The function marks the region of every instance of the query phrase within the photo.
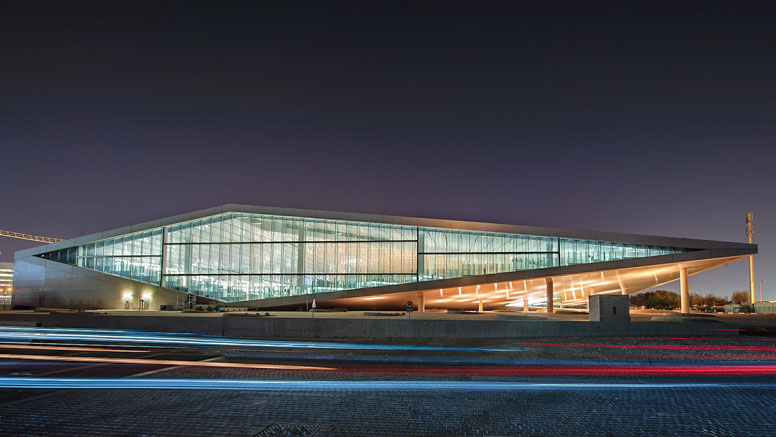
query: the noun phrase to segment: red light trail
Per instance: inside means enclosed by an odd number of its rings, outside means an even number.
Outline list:
[[[663,376],[679,375],[683,376],[692,375],[716,376],[723,375],[776,375],[776,365],[733,365],[727,366],[693,365],[668,365],[646,366],[642,365],[628,366],[615,365],[611,366],[602,366],[582,365],[580,366],[505,366],[463,367],[403,368],[379,369],[363,368],[355,371],[340,369],[340,372],[351,373],[398,375],[428,375],[461,376],[473,375],[480,376],[604,376],[618,375]]]
[[[710,345],[668,345],[664,344],[658,345],[616,345],[604,343],[561,343],[539,342],[517,342],[512,344],[521,345],[546,346],[565,347],[598,348],[646,349],[690,350],[714,350],[737,351],[765,351],[776,352],[776,347],[764,346]]]

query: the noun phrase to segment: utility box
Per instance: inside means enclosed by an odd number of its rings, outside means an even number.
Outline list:
[[[593,295],[589,297],[589,321],[604,322],[630,322],[629,311],[629,295]]]

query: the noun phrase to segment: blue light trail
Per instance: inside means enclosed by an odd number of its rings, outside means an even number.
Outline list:
[[[673,388],[679,389],[720,388],[726,387],[767,389],[776,387],[776,383],[577,383],[540,383],[484,381],[425,381],[421,380],[328,381],[304,380],[224,380],[202,379],[162,379],[120,378],[116,379],[86,378],[71,379],[63,378],[0,377],[0,388],[21,389],[143,389],[166,390],[243,390],[266,391],[370,391],[374,390],[387,391],[431,391],[435,390],[454,391],[484,390],[489,391],[532,390],[565,390],[640,389]]]
[[[28,341],[89,341],[151,344],[213,347],[213,346],[268,348],[303,349],[377,350],[390,351],[452,351],[475,352],[518,352],[524,349],[508,349],[398,345],[354,343],[266,340],[239,339],[199,336],[188,334],[176,334],[123,330],[78,329],[66,328],[0,327],[0,340],[17,342],[21,340]]]

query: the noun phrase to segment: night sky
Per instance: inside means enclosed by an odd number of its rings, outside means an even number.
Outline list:
[[[226,203],[234,203],[471,220],[745,242],[744,215],[750,208],[755,213],[756,280],[765,279],[765,299],[776,299],[776,207],[773,194],[776,183],[776,9],[773,2],[421,2],[174,2],[106,1],[90,3],[16,1],[0,5],[0,167],[0,228],[67,238]],[[748,265],[742,261],[690,279],[691,292],[727,294],[748,287]],[[0,237],[0,261],[12,261],[14,251],[37,244]]]

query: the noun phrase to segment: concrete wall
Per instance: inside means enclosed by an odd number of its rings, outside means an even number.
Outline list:
[[[700,322],[684,324],[665,322],[622,323],[612,322],[511,321],[499,320],[482,321],[383,319],[309,319],[253,316],[245,315],[224,316],[218,315],[188,315],[177,313],[169,315],[127,315],[22,313],[18,314],[0,314],[0,326],[4,323],[37,322],[46,327],[61,327],[119,329],[136,329],[161,332],[194,333],[229,337],[258,338],[365,338],[369,339],[394,338],[508,338],[550,336],[633,335],[664,335],[675,334],[679,326],[686,334],[693,332],[704,335],[729,334],[729,332],[704,329],[729,327],[725,324]]]
[[[753,304],[754,312],[757,313],[768,314],[772,314],[776,313],[776,302],[758,302]]]
[[[156,286],[101,273],[32,256],[16,259],[14,274],[14,291],[12,299],[12,307],[35,307],[86,309],[123,309],[127,306],[133,309],[139,308],[141,298],[147,302],[148,309],[158,310],[160,305],[176,305],[176,299],[182,304],[186,299],[186,294]]]
[[[594,295],[589,297],[589,320],[592,322],[630,322],[629,311],[629,295]]]

